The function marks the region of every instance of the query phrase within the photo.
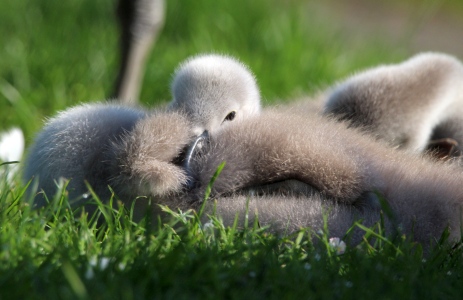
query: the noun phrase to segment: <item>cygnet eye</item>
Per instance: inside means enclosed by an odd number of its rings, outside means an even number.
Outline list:
[[[237,112],[233,111],[231,112],[225,117],[224,121],[231,121],[235,118],[236,114],[236,113]]]

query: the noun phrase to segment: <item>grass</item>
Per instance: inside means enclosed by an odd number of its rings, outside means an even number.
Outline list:
[[[46,209],[30,210],[31,199],[24,196],[24,186],[18,179],[7,184],[5,174],[0,176],[0,299],[37,298],[57,299],[226,298],[431,298],[456,298],[460,296],[463,272],[461,248],[451,249],[442,242],[425,257],[418,246],[403,238],[373,242],[374,231],[381,236],[379,225],[372,229],[365,229],[370,238],[356,248],[348,248],[345,254],[338,256],[328,243],[329,232],[315,233],[306,228],[288,237],[278,237],[252,224],[245,228],[225,228],[219,220],[212,219],[213,229],[202,224],[193,212],[170,212],[173,221],[162,226],[149,226],[154,220],[146,219],[139,223],[131,222],[130,208],[111,209],[99,203],[99,212],[107,221],[99,228],[92,217],[70,208],[65,193],[57,194]],[[243,1],[191,1],[169,0],[166,25],[149,61],[141,99],[146,105],[153,106],[168,101],[170,75],[178,63],[190,55],[202,52],[221,52],[236,56],[249,65],[256,75],[267,105],[280,100],[310,94],[359,69],[376,64],[401,60],[410,54],[406,46],[393,44],[374,37],[366,38],[364,43],[350,43],[349,36],[312,13],[303,1]],[[34,1],[18,0],[3,0],[0,4],[0,92],[0,130],[17,124],[25,131],[28,142],[40,128],[44,117],[77,103],[105,99],[110,95],[117,63],[117,34],[113,17],[113,0]]]
[[[204,52],[218,52],[234,55],[249,65],[257,77],[266,103],[307,94],[324,87],[357,69],[375,64],[380,57],[382,61],[396,61],[406,56],[404,49],[396,48],[392,52],[392,47],[385,42],[376,42],[367,48],[363,43],[346,47],[348,37],[328,26],[312,14],[304,2],[295,0],[283,2],[262,0],[247,2],[201,0],[188,3],[178,0],[169,1],[165,27],[147,65],[147,72],[141,96],[142,103],[154,105],[170,100],[169,85],[173,71],[180,62],[191,55]],[[23,0],[4,0],[0,5],[0,18],[5,25],[0,28],[0,113],[0,129],[19,124],[29,139],[41,127],[43,118],[77,103],[107,99],[111,93],[117,65],[117,37],[113,0],[92,1],[76,0],[63,2],[58,0],[30,2]]]
[[[23,189],[6,190],[2,188],[0,201],[1,217],[0,288],[2,299],[42,298],[53,299],[110,299],[119,298],[128,299],[163,298],[181,299],[210,298],[341,298],[345,299],[381,297],[385,299],[395,298],[456,298],[461,294],[460,284],[463,273],[461,248],[451,249],[442,244],[424,258],[419,246],[411,243],[402,237],[395,241],[374,242],[372,237],[380,232],[379,228],[366,230],[367,240],[355,248],[348,248],[344,254],[338,255],[328,242],[329,232],[315,233],[305,228],[290,236],[278,237],[252,223],[247,228],[225,227],[214,216],[208,225],[202,224],[194,212],[176,212],[163,208],[173,217],[170,222],[161,226],[150,226],[148,217],[139,223],[131,222],[130,209],[123,208],[113,209],[100,203],[97,214],[104,215],[106,222],[98,227],[92,218],[83,213],[74,212],[68,204],[65,193],[58,193],[47,208],[31,211],[29,204],[21,201]],[[312,236],[317,243],[312,244]]]

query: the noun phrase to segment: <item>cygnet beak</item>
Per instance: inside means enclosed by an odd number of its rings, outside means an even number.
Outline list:
[[[206,129],[203,133],[198,136],[197,137],[190,146],[187,151],[187,153],[185,157],[185,167],[187,170],[189,166],[192,159],[201,148],[202,148],[209,138],[209,134],[207,130]]]
[[[199,152],[208,141],[209,139],[209,134],[207,130],[205,130],[202,134],[198,135],[196,139],[193,142],[187,149],[186,154],[184,160],[184,168],[186,172],[188,177],[188,181],[186,185],[186,189],[189,190],[193,188],[194,188],[195,181],[191,170],[191,163],[194,158],[199,154]]]

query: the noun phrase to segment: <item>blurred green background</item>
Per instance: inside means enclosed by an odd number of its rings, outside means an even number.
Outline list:
[[[148,63],[141,98],[143,105],[152,106],[170,100],[169,85],[172,73],[178,63],[191,55],[203,52],[219,52],[235,56],[250,66],[257,78],[266,104],[312,94],[318,89],[322,89],[357,70],[381,63],[397,62],[419,51],[426,50],[446,51],[463,58],[462,32],[463,6],[459,1],[380,1],[350,0],[346,1],[256,0],[252,1],[242,0],[225,1],[197,0],[193,1],[167,0],[166,23]],[[48,0],[44,1],[2,0],[0,6],[0,131],[15,125],[23,129],[29,142],[33,135],[42,126],[44,118],[66,107],[84,102],[106,99],[111,93],[117,69],[118,51],[118,33],[114,14],[115,0]]]

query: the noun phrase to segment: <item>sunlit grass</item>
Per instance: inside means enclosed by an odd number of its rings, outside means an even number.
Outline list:
[[[131,208],[118,205],[115,199],[113,206],[96,201],[97,211],[93,217],[80,208],[71,209],[65,192],[58,192],[50,201],[49,206],[34,211],[26,201],[18,201],[18,197],[23,199],[24,188],[2,186],[0,193],[1,218],[0,223],[0,295],[5,298],[66,298],[141,299],[157,297],[168,298],[214,298],[231,297],[274,298],[341,297],[345,299],[370,298],[380,294],[384,297],[431,298],[456,297],[461,293],[460,283],[463,273],[461,248],[452,249],[443,241],[428,256],[423,256],[419,246],[408,241],[404,235],[391,240],[381,231],[381,223],[365,230],[365,241],[355,248],[348,246],[342,255],[330,243],[331,237],[326,227],[317,233],[305,228],[289,236],[276,236],[255,222],[241,228],[236,225],[227,228],[219,219],[212,215],[205,224],[194,211],[176,211],[163,207],[170,219],[161,224],[147,216],[140,222],[132,222]],[[103,218],[104,222],[97,226],[96,218]],[[340,239],[348,240],[348,235]]]
[[[380,223],[368,229],[359,222],[356,226],[365,231],[365,241],[355,248],[348,246],[344,254],[338,256],[331,244],[329,231],[315,232],[305,228],[289,236],[275,236],[268,229],[259,227],[257,222],[241,228],[237,226],[227,227],[213,215],[205,224],[194,211],[180,212],[164,206],[163,211],[172,218],[163,225],[149,215],[139,223],[132,220],[133,208],[120,206],[116,198],[95,200],[96,214],[91,216],[83,209],[70,207],[65,191],[49,196],[49,205],[38,210],[31,209],[32,199],[25,194],[26,187],[18,178],[9,183],[4,173],[0,178],[0,299],[100,298],[104,299],[193,298],[350,298],[459,298],[463,273],[461,247],[450,248],[443,240],[426,256],[407,236],[391,237],[385,236]],[[219,52],[236,56],[250,66],[256,76],[266,103],[313,93],[356,70],[382,62],[398,61],[408,56],[407,50],[373,37],[362,44],[351,44],[349,38],[310,11],[304,1],[248,1],[168,0],[167,22],[150,59],[141,97],[144,104],[153,106],[169,100],[170,75],[178,63],[190,55],[202,52]],[[77,103],[105,99],[110,95],[117,65],[117,34],[113,15],[114,3],[110,0],[33,1],[2,0],[0,7],[0,130],[20,125],[29,141],[42,125],[43,118]]]

